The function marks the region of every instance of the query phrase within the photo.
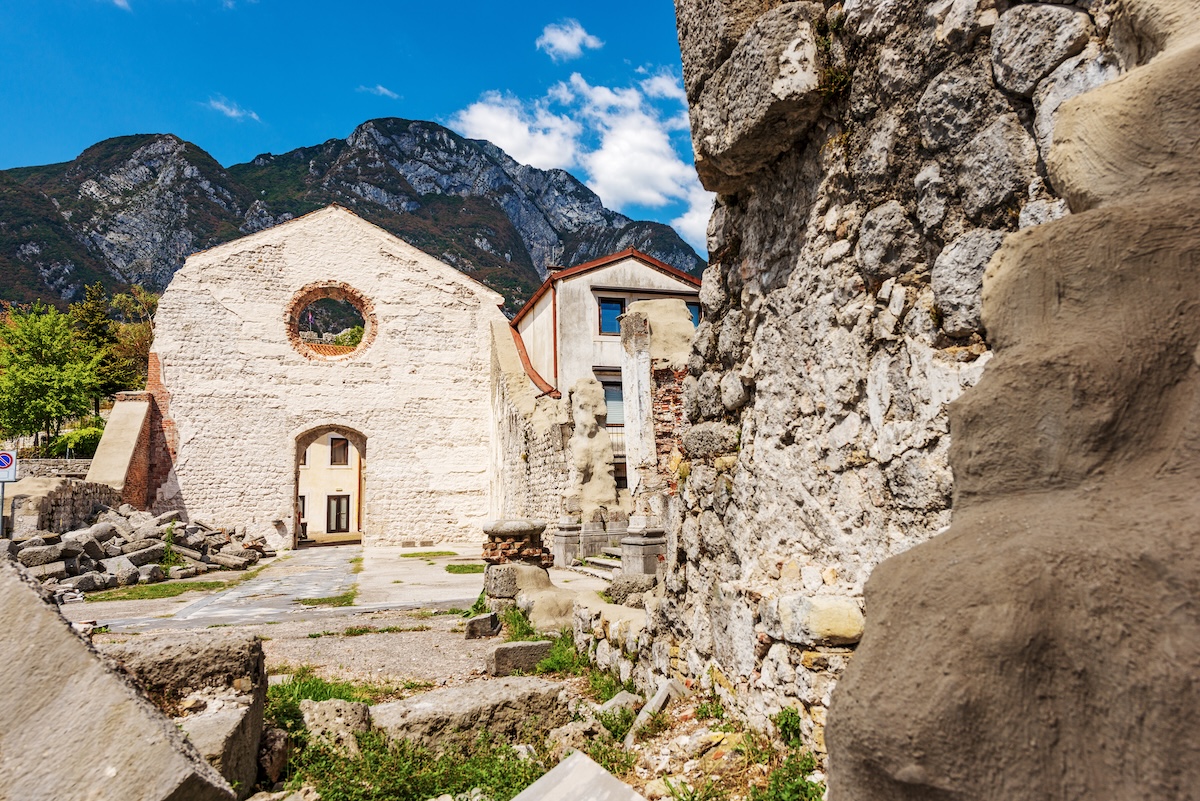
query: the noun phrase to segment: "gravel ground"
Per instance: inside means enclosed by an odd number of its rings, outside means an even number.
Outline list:
[[[289,673],[304,665],[310,666],[322,677],[388,684],[401,684],[407,681],[421,681],[436,684],[455,684],[482,676],[487,651],[497,640],[466,640],[462,632],[463,619],[459,615],[434,614],[434,609],[415,611],[378,611],[336,616],[325,619],[235,626],[239,630],[262,637],[269,674]],[[396,628],[400,631],[349,636],[340,635],[349,627]],[[93,635],[96,642],[121,642],[139,634],[116,633]],[[120,602],[127,606],[138,602]]]

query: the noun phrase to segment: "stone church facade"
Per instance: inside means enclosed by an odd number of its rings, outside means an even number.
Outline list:
[[[504,322],[499,294],[336,205],[190,257],[163,295],[157,314],[150,384],[161,420],[159,463],[167,464],[149,498],[155,510],[182,509],[189,517],[220,525],[244,525],[280,548],[294,544],[299,521],[298,486],[301,463],[313,442],[346,438],[362,467],[346,475],[345,495],[354,498],[364,544],[395,544],[416,539],[474,539],[489,511],[489,448],[491,437],[491,324]],[[298,334],[299,315],[309,304],[324,297],[350,301],[364,317],[363,343],[348,352],[313,345]],[[310,520],[325,499],[307,499]]]

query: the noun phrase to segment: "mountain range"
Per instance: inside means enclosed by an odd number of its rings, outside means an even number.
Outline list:
[[[490,142],[466,139],[435,123],[387,118],[363,122],[350,136],[224,168],[204,150],[169,133],[125,136],[99,142],[68,163],[0,170],[0,300],[68,302],[82,297],[84,286],[99,281],[111,290],[135,283],[161,291],[189,254],[243,236],[336,202],[496,290],[506,298],[505,310],[512,314],[545,278],[551,265],[571,266],[631,246],[687,272],[699,274],[705,263],[667,224],[633,220],[604,207],[598,196],[564,170],[543,170],[520,164]]]

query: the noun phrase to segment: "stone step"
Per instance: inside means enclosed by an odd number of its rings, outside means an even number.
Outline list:
[[[610,557],[592,556],[588,556],[585,561],[590,566],[599,568],[618,569],[622,566],[620,558],[614,559]]]
[[[609,581],[613,580],[613,575],[611,570],[585,566],[573,566],[569,569],[575,572]]]
[[[603,552],[605,555],[613,557],[619,560],[622,554],[622,550],[620,546],[611,546],[603,548]]]

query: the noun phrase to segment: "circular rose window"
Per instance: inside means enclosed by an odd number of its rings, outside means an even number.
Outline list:
[[[286,322],[289,341],[298,352],[310,359],[332,361],[348,359],[369,346],[375,335],[375,324],[372,305],[366,297],[349,285],[339,282],[309,284],[296,293],[288,307]]]

